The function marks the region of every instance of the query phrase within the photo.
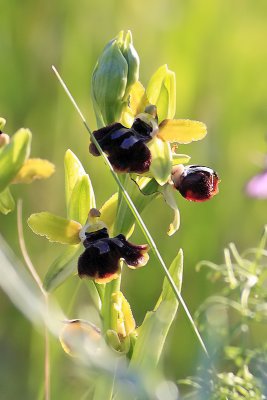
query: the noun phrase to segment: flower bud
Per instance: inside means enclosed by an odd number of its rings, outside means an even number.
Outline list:
[[[132,37],[130,31],[126,32],[125,40],[123,37],[125,32],[121,31],[116,38],[110,41],[106,46],[95,67],[92,78],[92,97],[98,125],[99,127],[107,125],[120,120],[121,115],[123,108],[127,106],[127,102],[130,90],[134,83],[138,80],[139,74],[139,60],[138,55],[132,44]]]
[[[218,176],[216,172],[210,168],[202,166],[193,165],[185,167],[181,164],[174,167],[172,171],[171,178],[174,184],[174,187],[179,191],[182,196],[188,200],[192,201],[201,202],[208,200],[218,193],[218,185],[220,181]]]
[[[9,135],[8,135],[4,133],[0,130],[0,148],[5,146],[5,145],[9,144],[10,140],[10,139]]]
[[[0,130],[1,132],[4,127],[6,123],[6,120],[4,118],[0,117]]]

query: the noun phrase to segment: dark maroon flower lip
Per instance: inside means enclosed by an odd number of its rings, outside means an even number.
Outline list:
[[[83,243],[85,249],[78,260],[78,273],[81,278],[86,277],[94,280],[99,283],[106,283],[116,278],[120,273],[120,260],[124,260],[127,265],[132,268],[137,268],[145,265],[149,258],[148,253],[148,245],[135,245],[127,241],[124,235],[120,234],[113,238],[110,238],[106,227],[94,232],[86,233],[85,232],[86,238]]]
[[[93,132],[95,138],[104,152],[108,155],[108,158],[113,167],[117,172],[136,173],[140,174],[148,171],[151,163],[151,155],[150,151],[146,145],[146,143],[152,139],[153,128],[148,124],[139,118],[136,118],[131,128],[127,128],[119,123],[115,123],[100,129]],[[89,150],[92,155],[96,156],[100,155],[94,143],[90,143]]]
[[[220,180],[216,172],[208,167],[195,165],[187,166],[186,167],[179,165],[173,168],[171,177],[175,188],[179,191],[182,196],[188,200],[197,202],[201,202],[209,200],[219,192],[218,183],[219,185]]]

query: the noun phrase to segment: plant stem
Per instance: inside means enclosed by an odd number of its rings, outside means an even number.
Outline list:
[[[134,216],[139,226],[151,248],[154,254],[158,260],[169,282],[176,297],[181,304],[185,312],[193,330],[204,352],[208,359],[210,359],[208,352],[200,334],[181,294],[178,290],[172,278],[164,261],[161,256],[153,239],[139,213],[131,199],[114,170],[106,155],[102,150],[99,144],[92,133],[92,132],[88,125],[86,120],[77,104],[63,80],[54,66],[51,66],[55,74],[69,98],[80,116],[82,120],[84,125],[90,136],[90,138],[103,158],[105,163],[109,169],[113,177],[121,191],[123,196]]]
[[[48,294],[43,288],[42,282],[28,254],[25,243],[23,231],[22,216],[22,200],[19,198],[17,206],[17,223],[19,243],[23,258],[28,269],[33,278],[40,290],[44,298],[46,306],[47,316],[48,314],[48,306],[49,308],[48,299]],[[50,400],[50,366],[49,335],[49,331],[46,323],[44,328],[45,342],[45,348],[44,371],[44,390],[45,400]]]

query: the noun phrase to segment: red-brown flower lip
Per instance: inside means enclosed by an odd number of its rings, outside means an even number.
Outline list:
[[[201,202],[206,201],[210,199],[217,194],[219,190],[218,185],[220,180],[216,172],[209,167],[194,165],[184,167],[183,165],[179,165],[173,168],[171,177],[175,188],[178,190],[183,197],[190,201]]]

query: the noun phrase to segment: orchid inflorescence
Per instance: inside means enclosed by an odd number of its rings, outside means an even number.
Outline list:
[[[96,157],[105,154],[114,171],[124,177],[124,185],[134,182],[133,196],[140,212],[155,198],[162,195],[166,202],[174,211],[174,219],[167,234],[171,235],[176,232],[180,225],[179,211],[174,195],[176,190],[187,200],[200,202],[208,200],[218,193],[219,176],[210,168],[196,165],[184,166],[190,159],[189,155],[177,153],[178,146],[204,138],[207,132],[205,124],[187,119],[175,119],[176,98],[175,75],[166,65],[160,67],[152,77],[145,89],[139,80],[139,58],[133,46],[131,34],[128,30],[125,37],[123,31],[106,46],[93,72],[91,92],[98,128],[93,132],[89,148],[90,154]],[[93,281],[99,296],[99,310],[103,323],[101,335],[105,335],[109,344],[118,351],[127,353],[129,358],[138,362],[141,348],[147,340],[146,331],[164,307],[168,309],[164,332],[160,337],[153,359],[156,364],[160,355],[167,333],[176,313],[178,306],[177,295],[174,295],[165,277],[161,296],[154,310],[155,314],[149,315],[137,331],[130,306],[120,290],[119,278],[121,274],[123,262],[133,269],[146,265],[149,259],[147,244],[137,245],[127,241],[134,230],[135,217],[123,202],[120,189],[100,207],[96,208],[96,200],[90,179],[79,160],[71,150],[67,150],[64,161],[65,165],[66,217],[60,217],[48,212],[33,214],[28,218],[28,224],[35,233],[46,237],[51,241],[67,245],[66,249],[50,267],[44,281],[45,291],[52,291],[74,273],[78,273],[80,278],[87,278]],[[179,292],[181,289],[183,261],[181,249],[172,263],[169,272]],[[76,319],[75,329],[84,325]],[[70,321],[70,333],[74,326]],[[64,331],[68,330],[65,324]]]

